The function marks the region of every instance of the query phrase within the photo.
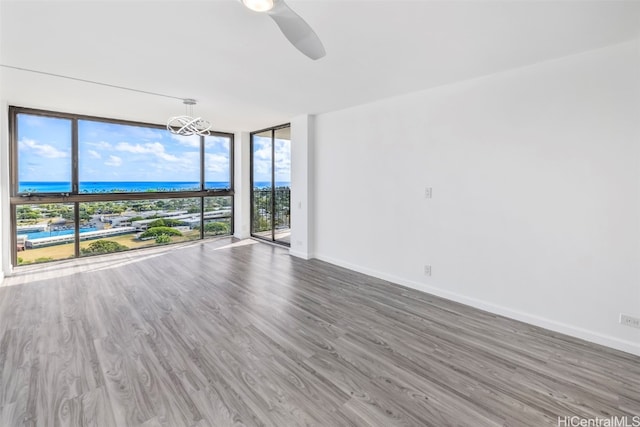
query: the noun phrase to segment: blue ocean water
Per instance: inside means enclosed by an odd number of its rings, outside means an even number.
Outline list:
[[[200,185],[199,182],[134,182],[126,181],[124,182],[80,182],[79,187],[79,193],[119,193],[142,192],[168,192],[198,190]],[[19,183],[19,193],[66,193],[71,192],[71,184],[68,182],[47,182],[23,181]],[[230,182],[205,182],[205,189],[223,189],[230,188]],[[271,188],[271,182],[254,182],[254,188]],[[290,182],[276,182],[276,187],[290,187]]]
[[[262,189],[271,188],[271,182],[269,181],[256,181],[258,182],[254,182],[254,188],[258,189]],[[275,183],[275,187],[277,188],[286,187],[290,187],[290,182],[280,181],[276,181]]]

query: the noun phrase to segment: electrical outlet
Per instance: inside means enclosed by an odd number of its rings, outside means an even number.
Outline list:
[[[620,323],[624,325],[640,329],[640,318],[638,318],[631,316],[623,314],[620,314]]]
[[[427,199],[431,199],[432,197],[432,187],[425,187],[425,198]]]
[[[425,265],[424,268],[424,274],[427,276],[431,276],[431,265]]]

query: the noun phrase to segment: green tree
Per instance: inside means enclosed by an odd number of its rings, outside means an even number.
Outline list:
[[[161,227],[154,227],[150,228],[141,234],[140,238],[156,237],[161,235],[174,236],[182,236],[182,233],[178,230],[168,227],[159,226]]]
[[[148,228],[165,227],[167,226],[164,219],[156,219],[158,220],[153,221],[148,224]]]
[[[205,232],[209,234],[220,235],[228,234],[229,232],[229,224],[222,222],[210,222],[205,225]]]
[[[148,224],[148,228],[161,227],[173,227],[178,226],[183,224],[183,222],[179,220],[168,218],[164,218],[162,219],[158,219]]]
[[[167,235],[163,234],[156,237],[155,242],[158,244],[163,244],[170,243],[171,241],[171,237]]]
[[[98,240],[93,242],[92,242],[85,248],[81,248],[81,253],[85,255],[101,254],[124,251],[130,248],[119,243],[114,241],[104,240]]]
[[[32,220],[39,219],[40,217],[40,213],[31,209],[31,207],[27,206],[18,206],[17,209],[17,219],[20,220]]]

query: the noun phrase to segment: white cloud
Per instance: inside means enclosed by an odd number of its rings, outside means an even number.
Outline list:
[[[228,156],[217,154],[206,154],[205,161],[206,170],[209,172],[224,172],[228,171],[229,165],[229,160]]]
[[[173,155],[163,152],[158,152],[153,154],[164,160],[171,162],[177,162],[181,160],[177,157]]]
[[[147,146],[150,144],[145,144],[145,146],[138,144],[133,145],[127,142],[121,142],[116,145],[115,149],[118,151],[121,151],[133,153],[150,153],[151,149]],[[164,150],[164,147],[161,148]]]
[[[158,129],[154,129],[146,127],[130,126],[126,126],[127,134],[131,136],[136,139],[151,140],[157,139],[161,139],[163,135],[162,131]]]
[[[122,160],[120,157],[112,155],[110,155],[109,158],[104,164],[108,166],[118,167],[119,166],[122,164]]]
[[[197,136],[185,136],[173,134],[171,134],[171,138],[181,144],[181,145],[193,148],[199,148],[200,146],[200,138]]]
[[[254,173],[254,179],[256,182],[271,181],[272,156],[271,140],[267,138],[256,138],[254,141],[253,163]],[[275,177],[276,181],[290,181],[290,176],[291,162],[290,141],[276,139],[274,147],[275,162]]]
[[[93,150],[88,150],[88,153],[90,157],[96,159],[100,159],[102,157],[97,151]]]
[[[33,140],[24,138],[19,141],[19,148],[22,150],[32,150],[37,155],[41,157],[50,158],[64,158],[69,157],[69,153],[65,151],[62,151],[51,145],[47,144],[41,144]]]
[[[263,146],[258,149],[254,151],[254,159],[269,160],[271,159],[271,148],[269,147]]]
[[[112,150],[113,148],[112,144],[108,142],[102,141],[98,142],[85,142],[81,143],[84,144],[94,147],[99,150]]]
[[[173,162],[181,161],[180,159],[172,154],[166,153],[164,145],[158,142],[149,143],[141,144],[132,144],[125,142],[120,142],[115,147],[117,151],[129,152],[136,154],[151,154],[156,156],[166,161]]]
[[[215,136],[210,136],[205,139],[205,149],[213,149],[217,148],[223,150],[228,150],[230,141],[227,137]]]

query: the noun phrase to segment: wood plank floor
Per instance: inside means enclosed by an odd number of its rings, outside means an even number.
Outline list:
[[[17,276],[6,278],[0,290],[0,426],[7,426],[254,426],[529,426],[558,425],[558,417],[603,418],[640,416],[640,358],[533,327],[324,263],[290,258],[284,249],[264,244],[224,240],[94,258],[22,270]]]

